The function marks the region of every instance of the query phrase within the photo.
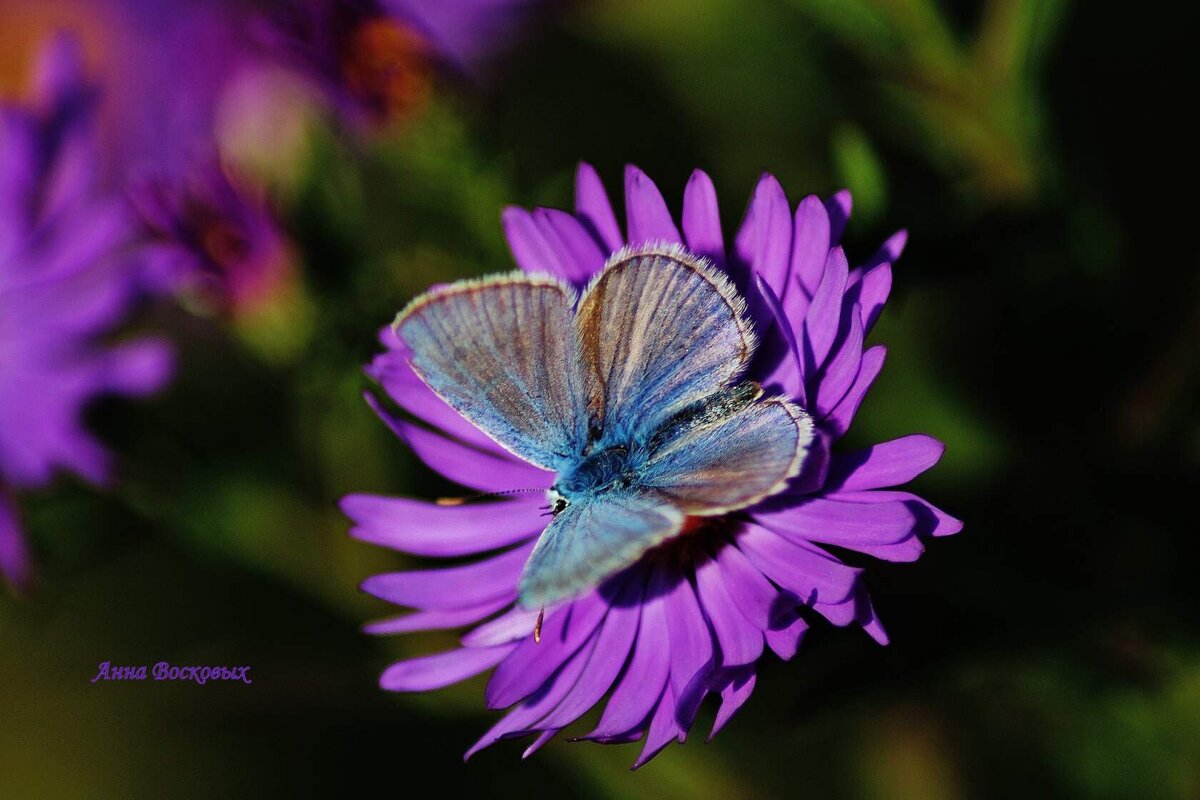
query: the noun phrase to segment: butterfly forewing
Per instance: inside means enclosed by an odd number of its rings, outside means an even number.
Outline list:
[[[453,284],[417,298],[397,318],[393,329],[412,351],[411,364],[424,381],[450,405],[505,448],[535,465],[556,471],[583,448],[587,432],[587,416],[570,290],[552,279],[524,275]]]
[[[660,246],[617,254],[593,284],[584,293],[576,313],[592,422],[611,436],[613,431],[633,434],[652,430],[679,410],[724,387],[744,370],[756,345],[752,329],[744,313],[744,303],[727,279],[701,260],[678,247]]]
[[[650,548],[678,533],[685,518],[680,511],[655,496],[628,490],[619,490],[573,503],[556,515],[538,541],[519,581],[519,603],[526,608],[538,608],[580,593],[597,585],[601,580],[634,563]]]

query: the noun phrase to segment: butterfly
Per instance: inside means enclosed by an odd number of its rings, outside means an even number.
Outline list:
[[[557,475],[548,494],[552,519],[539,537],[518,581],[518,605],[532,610],[575,596],[640,559],[648,550],[684,532],[688,517],[712,517],[744,508],[782,490],[799,471],[813,437],[813,421],[800,407],[742,378],[756,349],[756,335],[743,299],[722,272],[680,246],[653,244],[616,253],[576,300],[574,289],[550,276],[520,273],[448,284],[415,298],[397,317],[392,328],[409,349],[412,368],[437,395],[509,452]]]

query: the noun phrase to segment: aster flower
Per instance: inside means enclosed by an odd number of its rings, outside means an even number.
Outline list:
[[[83,428],[83,408],[99,394],[141,395],[157,389],[169,375],[169,355],[163,343],[145,339],[113,345],[100,340],[123,320],[141,291],[143,281],[141,256],[136,251],[136,225],[121,198],[105,197],[97,191],[93,128],[96,94],[83,80],[78,51],[72,39],[58,38],[46,49],[37,70],[31,106],[0,105],[0,568],[9,581],[19,585],[29,578],[29,557],[17,522],[15,491],[46,486],[58,470],[72,472],[92,482],[103,482],[109,470],[106,450]]]
[[[262,115],[271,114],[273,146],[279,147],[280,103],[272,94],[278,87],[257,79],[267,60],[247,30],[248,3],[230,0],[5,0],[6,23],[16,13],[17,21],[11,24],[25,42],[64,28],[83,41],[89,62],[104,84],[104,102],[99,114],[109,179],[120,184],[140,172],[182,168],[209,148],[219,123],[226,121],[232,90],[255,95],[253,106]],[[239,112],[248,118],[251,103],[243,99]]]
[[[288,280],[292,270],[291,250],[260,188],[230,173],[215,156],[196,162],[184,175],[170,175],[136,184],[129,192],[151,242],[147,251],[156,267],[156,280],[169,287],[176,287],[206,307],[231,315],[254,310]]]
[[[512,35],[515,20],[531,0],[465,0],[449,3],[438,0],[302,0],[278,6],[258,27],[264,43],[314,85],[340,115],[354,124],[391,122],[417,110],[427,96],[436,67],[468,73]]]
[[[536,0],[459,0],[453,3],[447,3],[440,0],[378,0],[387,13],[418,31],[441,61],[469,74],[491,55],[500,50],[515,37],[517,27],[525,19]]]
[[[311,83],[330,103],[337,114],[354,124],[385,122],[408,114],[422,103],[428,91],[431,74],[431,55],[423,38],[411,27],[389,16],[372,0],[303,0],[297,3],[280,6],[259,27],[264,43]]]
[[[915,561],[928,538],[957,533],[961,523],[900,486],[938,462],[944,447],[930,436],[911,435],[859,451],[833,452],[883,365],[884,347],[863,345],[891,290],[891,266],[904,246],[904,232],[892,237],[863,265],[852,270],[839,243],[851,206],[845,191],[825,202],[811,195],[792,209],[778,181],[764,175],[730,247],[725,244],[712,181],[696,171],[685,189],[681,225],[677,225],[654,183],[635,167],[626,169],[624,234],[595,170],[583,164],[576,179],[576,211],[506,209],[503,223],[516,263],[527,272],[548,273],[582,288],[621,247],[651,242],[678,243],[724,270],[746,299],[761,342],[748,376],[805,409],[815,424],[815,437],[799,475],[780,493],[724,517],[691,520],[679,534],[582,596],[534,612],[515,605],[521,571],[546,523],[544,494],[557,478],[502,449],[428,389],[409,364],[409,351],[389,330],[381,336],[386,349],[366,370],[405,414],[393,414],[371,395],[366,399],[395,433],[441,476],[479,493],[535,489],[496,502],[438,501],[353,495],[342,501],[356,538],[418,556],[475,559],[453,566],[378,575],[363,582],[365,592],[416,611],[367,626],[375,634],[469,627],[457,649],[394,663],[380,678],[385,690],[425,692],[492,669],[486,692],[487,706],[508,711],[466,754],[508,737],[534,735],[527,756],[595,706],[604,705],[598,725],[578,738],[609,744],[645,739],[638,767],[673,740],[684,741],[705,696],[719,698],[714,736],[753,693],[758,660],[769,650],[782,659],[793,658],[810,623],[821,618],[837,626],[856,625],[881,644],[888,641],[862,581],[862,570],[846,564],[830,546],[892,561]]]

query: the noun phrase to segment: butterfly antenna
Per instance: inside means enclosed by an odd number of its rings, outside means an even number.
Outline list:
[[[493,497],[507,496],[524,493],[545,491],[542,489],[530,488],[481,493],[460,497],[439,497],[434,501],[436,505],[449,507],[463,505],[467,503]]]

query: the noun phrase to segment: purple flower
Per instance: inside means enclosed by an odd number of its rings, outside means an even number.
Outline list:
[[[511,37],[517,18],[531,0],[463,0],[451,3],[438,0],[303,0],[278,6],[260,25],[261,37],[267,46],[309,80],[337,111],[353,124],[390,122],[409,115],[421,106],[427,96],[435,67],[442,66],[470,74],[486,56]]]
[[[502,49],[515,38],[517,29],[537,0],[460,0],[450,3],[439,0],[378,0],[387,13],[410,26],[422,36],[441,60],[456,68],[469,73],[473,71],[492,54]]]
[[[160,0],[152,3],[139,0],[100,0],[108,9],[111,28],[107,32],[106,117],[123,179],[146,170],[180,169],[211,149],[217,119],[230,86],[259,60],[253,43],[245,30],[247,13],[235,3],[209,0]]]
[[[292,276],[291,250],[260,190],[232,175],[214,157],[195,163],[189,173],[145,181],[134,186],[130,194],[152,242],[147,251],[157,269],[156,279],[165,287],[176,287],[205,306],[228,315],[251,311],[270,299]]]
[[[141,171],[180,167],[210,147],[217,121],[224,115],[229,90],[263,60],[247,30],[248,4],[234,0],[5,0],[6,24],[15,13],[14,28],[32,39],[64,28],[84,43],[89,62],[103,83],[104,104],[99,114],[110,179],[120,183]]]
[[[103,196],[96,188],[97,159],[93,130],[96,93],[84,81],[75,41],[59,37],[42,53],[29,106],[0,105],[0,571],[17,586],[29,579],[28,555],[18,527],[13,491],[45,486],[59,470],[73,472],[92,482],[103,482],[108,472],[108,454],[83,426],[82,410],[99,394],[141,395],[159,388],[170,373],[170,354],[162,342],[145,339],[113,344],[100,340],[120,323],[140,293],[144,279],[141,254],[136,250],[136,224],[122,199]]]
[[[535,735],[526,756],[602,701],[605,707],[596,728],[579,738],[613,744],[645,738],[640,766],[673,740],[683,741],[705,696],[716,695],[720,703],[712,734],[721,729],[753,692],[757,661],[769,650],[785,660],[794,655],[809,624],[820,617],[838,626],[858,625],[881,644],[888,640],[868,598],[860,569],[846,565],[827,544],[893,562],[919,558],[927,538],[957,533],[962,524],[911,493],[898,488],[938,462],[944,447],[932,437],[914,434],[858,451],[832,452],[883,365],[884,347],[863,345],[886,300],[905,235],[899,232],[862,266],[851,269],[838,242],[851,209],[848,192],[825,201],[810,195],[792,209],[778,180],[763,176],[731,247],[725,245],[712,181],[696,171],[685,189],[681,226],[677,226],[656,186],[635,167],[626,170],[626,229],[623,233],[595,170],[582,164],[576,180],[576,211],[507,209],[502,219],[513,254],[523,271],[548,272],[582,287],[620,247],[655,241],[678,242],[725,269],[747,298],[762,341],[749,377],[805,407],[818,429],[802,472],[785,491],[743,511],[716,519],[693,519],[680,535],[582,597],[548,608],[537,636],[538,614],[515,607],[518,575],[546,521],[541,491],[496,502],[449,502],[353,495],[342,501],[357,538],[422,557],[478,557],[455,566],[378,575],[362,584],[365,592],[417,611],[367,626],[379,634],[471,626],[458,649],[394,663],[380,678],[383,688],[399,691],[433,690],[493,668],[485,696],[488,707],[510,711],[468,751],[468,755],[504,737]],[[394,416],[368,395],[374,410],[426,463],[450,480],[481,493],[549,488],[556,477],[502,450],[430,391],[410,367],[405,348],[388,330],[382,336],[386,350],[366,370],[408,416]]]

